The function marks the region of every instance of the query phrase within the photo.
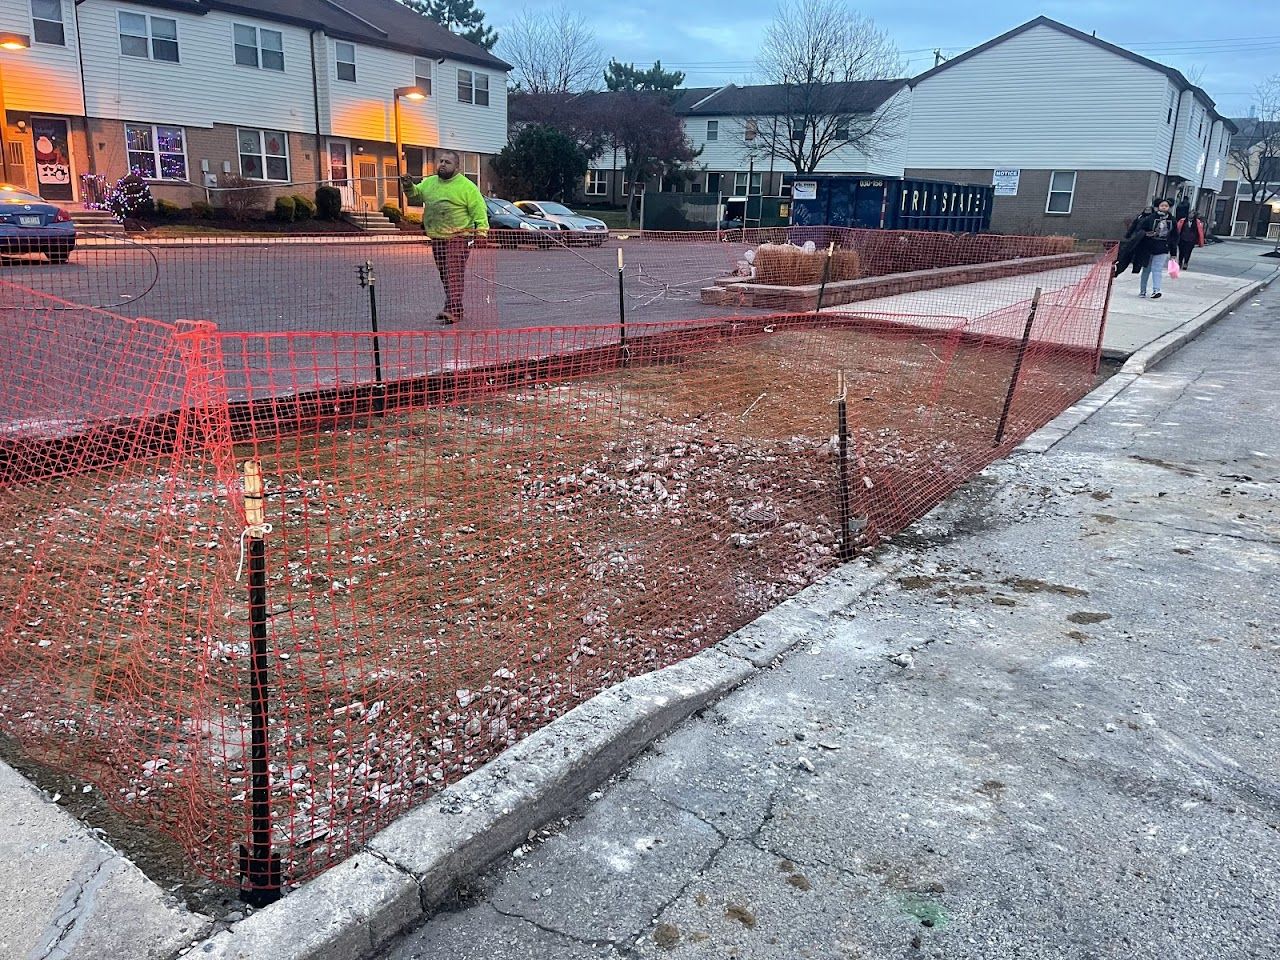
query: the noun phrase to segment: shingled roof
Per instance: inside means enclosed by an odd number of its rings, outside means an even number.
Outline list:
[[[454,59],[505,72],[512,66],[482,47],[452,33],[440,24],[412,10],[395,0],[134,0],[143,4],[202,15],[214,10],[221,10],[323,31],[331,36],[426,57]]]

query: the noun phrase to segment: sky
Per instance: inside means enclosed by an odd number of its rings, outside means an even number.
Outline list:
[[[1247,116],[1255,86],[1263,78],[1280,73],[1280,10],[1276,0],[1237,0],[1226,6],[1203,0],[1058,0],[1036,4],[1002,0],[977,3],[955,0],[848,0],[850,6],[870,17],[893,38],[908,61],[908,75],[933,67],[935,48],[952,57],[1041,14],[1175,68],[1203,87],[1226,116]],[[594,27],[606,57],[647,66],[659,58],[665,68],[686,71],[686,87],[751,82],[759,35],[775,16],[777,0],[634,0],[624,3],[573,4]],[[561,0],[476,0],[490,24],[499,29],[522,11],[554,8]]]

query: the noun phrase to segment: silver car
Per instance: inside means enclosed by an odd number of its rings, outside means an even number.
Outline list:
[[[547,201],[526,201],[517,201],[516,207],[524,214],[545,219],[559,224],[562,230],[574,232],[569,242],[580,242],[596,247],[600,247],[608,236],[608,229],[605,223],[597,218],[581,215],[559,203]]]

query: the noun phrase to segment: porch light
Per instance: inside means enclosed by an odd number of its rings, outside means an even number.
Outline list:
[[[0,33],[0,48],[13,51],[29,49],[30,45],[30,37],[27,35],[9,32]]]

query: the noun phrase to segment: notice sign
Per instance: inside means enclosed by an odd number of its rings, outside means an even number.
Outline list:
[[[792,198],[796,200],[812,200],[816,199],[817,189],[817,185],[816,181],[795,181],[792,185]]]
[[[1020,178],[1020,169],[996,169],[993,173],[994,196],[1017,196]]]

